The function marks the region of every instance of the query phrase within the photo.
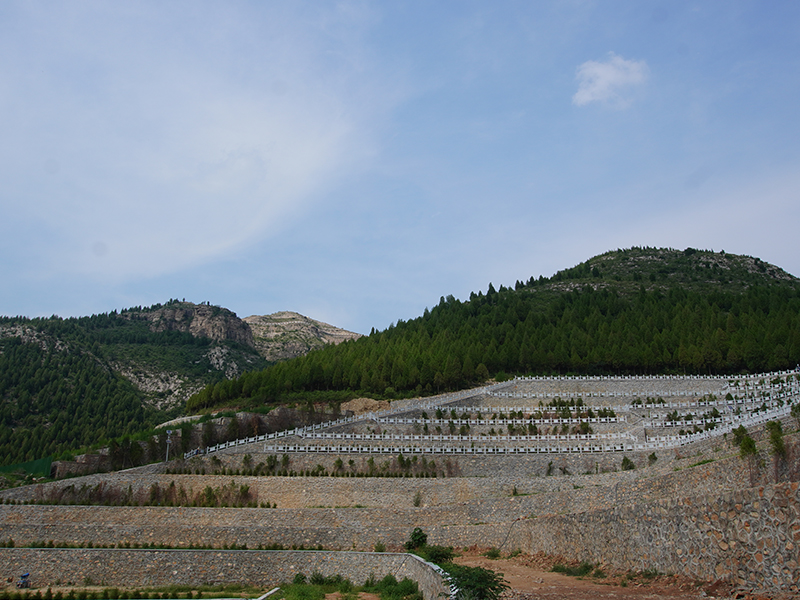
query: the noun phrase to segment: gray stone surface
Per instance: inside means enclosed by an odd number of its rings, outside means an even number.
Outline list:
[[[89,581],[108,587],[156,587],[172,585],[193,585],[233,583],[269,588],[291,581],[297,572],[309,576],[316,572],[326,576],[341,575],[359,586],[371,577],[378,579],[390,574],[401,580],[406,577],[417,582],[426,600],[434,600],[450,594],[450,588],[436,567],[415,556],[407,554],[301,551],[147,550],[80,549],[0,549],[1,577],[11,577],[30,571],[32,585],[39,588],[56,585],[84,586]]]

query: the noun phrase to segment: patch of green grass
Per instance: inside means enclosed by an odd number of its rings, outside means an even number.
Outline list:
[[[710,458],[708,459],[702,460],[698,462],[692,464],[687,467],[689,468],[699,466],[710,463],[715,462],[716,459]]]
[[[608,576],[607,575],[604,570],[599,567],[597,567],[592,573],[592,577],[597,578],[605,578]]]
[[[576,577],[585,576],[591,573],[596,569],[594,564],[584,561],[577,566],[569,566],[558,563],[553,566],[551,570],[553,572],[563,573],[563,574]]]
[[[641,576],[645,578],[646,579],[652,579],[662,574],[657,569],[653,568],[649,568],[641,572]]]
[[[282,586],[283,595],[286,600],[324,600],[325,596],[325,592],[322,586],[305,583],[293,584]]]

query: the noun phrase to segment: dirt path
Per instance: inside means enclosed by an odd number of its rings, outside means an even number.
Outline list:
[[[492,560],[475,552],[466,552],[454,562],[468,566],[478,566],[498,572],[502,572],[511,589],[504,593],[503,598],[510,600],[581,600],[636,599],[689,600],[719,598],[766,599],[766,597],[737,594],[723,584],[698,586],[696,582],[683,578],[662,576],[648,577],[641,575],[631,577],[622,573],[609,573],[604,577],[574,577],[552,572],[552,566],[558,561],[556,557],[520,555],[516,557]]]

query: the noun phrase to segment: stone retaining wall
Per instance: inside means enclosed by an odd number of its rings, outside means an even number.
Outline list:
[[[539,518],[519,522],[508,543],[530,552],[542,551],[610,565],[616,568],[641,570],[653,568],[663,572],[679,573],[705,580],[730,580],[738,585],[755,589],[797,591],[800,574],[798,547],[800,540],[800,484],[794,482],[730,492],[716,497],[701,496],[618,507],[575,514]]]
[[[18,546],[37,540],[75,543],[112,544],[247,544],[249,548],[276,543],[346,549],[370,549],[377,541],[397,549],[417,525],[427,532],[430,544],[494,547],[507,551],[519,548],[529,552],[542,551],[606,564],[621,569],[656,569],[709,580],[732,579],[735,583],[753,588],[790,590],[800,576],[797,545],[800,541],[800,495],[797,482],[734,491],[624,504],[569,514],[532,515],[527,510],[537,497],[516,497],[449,507],[410,509],[304,509],[296,510],[135,507],[0,506],[0,539],[13,538]]]
[[[475,521],[489,522],[533,514],[537,515],[568,511],[573,512],[675,496],[705,493],[718,493],[750,486],[747,464],[737,457],[730,457],[707,464],[689,467],[702,458],[697,456],[676,460],[663,453],[654,467],[647,467],[647,456],[628,454],[639,466],[633,471],[594,474],[594,467],[601,468],[592,458],[572,455],[553,456],[552,476],[546,476],[547,465],[533,465],[523,457],[495,457],[498,475],[491,477],[462,477],[427,479],[312,477],[277,477],[174,475],[143,472],[139,470],[91,476],[5,490],[0,493],[0,500],[11,499],[19,501],[48,499],[65,487],[86,488],[102,485],[118,491],[121,496],[129,491],[135,500],[147,501],[153,484],[165,491],[172,483],[178,491],[182,487],[190,498],[208,486],[215,488],[232,483],[250,486],[252,498],[259,502],[276,503],[278,508],[349,507],[412,509],[418,492],[421,507],[445,509],[457,518],[462,518],[463,505],[479,503],[484,512],[470,516]],[[460,457],[459,466],[468,471],[472,468],[468,461],[479,462],[486,459]],[[513,499],[517,506],[512,514],[506,514],[515,487],[519,495]],[[573,475],[564,476],[560,468],[566,468]],[[722,453],[710,452],[707,456],[718,456]]]
[[[246,545],[251,548],[276,544],[334,549],[370,550],[379,542],[392,549],[400,549],[414,527],[424,528],[432,543],[457,546],[500,546],[509,551],[521,546],[506,535],[519,519],[602,509],[695,494],[717,494],[747,487],[747,469],[738,457],[656,477],[642,477],[636,471],[593,476],[536,478],[527,489],[540,489],[527,495],[511,496],[511,490],[493,490],[506,495],[489,497],[496,482],[479,479],[408,480],[406,490],[394,479],[262,478],[262,485],[282,486],[287,499],[294,495],[297,505],[316,499],[379,499],[385,492],[384,505],[361,508],[303,508],[299,509],[69,506],[0,505],[0,540],[11,538],[19,545],[51,541],[76,544],[115,545],[119,543],[181,545]],[[156,476],[166,486],[171,479],[179,486],[186,484],[195,476]],[[197,478],[204,484],[229,482],[229,477]],[[412,496],[419,491],[423,505],[415,509]],[[429,500],[438,497],[449,502],[428,507]],[[124,489],[125,481],[116,482]]]
[[[15,577],[24,572],[30,572],[32,586],[39,588],[57,585],[83,586],[90,580],[96,585],[127,588],[234,583],[269,588],[291,581],[297,572],[309,576],[317,571],[325,576],[341,575],[358,586],[373,577],[379,580],[390,573],[400,580],[406,577],[417,582],[426,600],[433,600],[450,595],[450,589],[437,567],[409,554],[339,552],[150,550],[70,549],[0,549],[1,577]]]
[[[491,523],[437,522],[430,510],[406,511],[371,511],[359,516],[358,509],[273,511],[280,518],[265,520],[262,510],[210,509],[3,506],[0,539],[28,532],[44,540],[51,533],[54,540],[69,541],[83,536],[109,543],[123,541],[131,543],[245,543],[250,547],[277,541],[305,540],[306,545],[327,541],[332,547],[357,548],[388,539],[405,540],[416,525],[427,531],[430,543],[462,547],[470,545],[494,546],[507,551],[518,548],[530,553],[540,551],[605,564],[618,569],[655,569],[707,580],[725,579],[752,589],[794,591],[799,580],[798,550],[800,539],[800,484],[794,482],[735,491],[717,496],[695,496],[560,515],[552,515]],[[207,551],[201,555],[221,558],[265,555],[259,552]],[[157,556],[159,551],[151,551],[135,553],[131,556]],[[114,584],[103,573],[94,580]],[[0,550],[7,557],[9,552],[36,552],[34,550]],[[61,580],[83,581],[75,574]],[[32,570],[19,562],[14,569]],[[451,518],[469,518],[468,512]],[[95,550],[64,550],[91,553]]]
[[[496,547],[505,535],[505,524],[520,516],[519,502],[510,501],[509,506],[484,509],[481,505],[434,509],[302,509],[296,510],[262,509],[139,507],[35,506],[0,506],[0,540],[13,539],[17,546],[48,542],[104,546],[124,545],[209,546],[218,547],[236,545],[250,548],[280,544],[285,547],[315,548],[319,545],[328,550],[372,550],[378,542],[393,550],[400,550],[414,528],[419,527],[428,532],[432,543],[463,546],[479,543]]]

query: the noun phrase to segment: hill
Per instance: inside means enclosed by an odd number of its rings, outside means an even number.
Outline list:
[[[266,360],[276,362],[301,356],[314,349],[318,349],[326,345],[335,344],[352,339],[358,339],[361,335],[306,317],[295,312],[283,311],[264,316],[252,316],[243,318],[253,332],[255,347]]]
[[[273,346],[264,342],[259,328],[255,337],[250,325],[225,308],[170,299],[166,304],[133,308],[87,317],[63,319],[56,316],[48,318],[0,317],[0,466],[60,453],[140,432],[181,413],[187,398],[210,384],[270,365],[264,355],[274,356]],[[319,346],[336,336],[347,337],[348,332],[307,319],[311,325],[303,338],[307,347]],[[273,326],[274,336],[281,342],[283,327],[279,322]],[[271,317],[249,317],[258,322]],[[317,330],[321,341],[312,341]],[[299,355],[303,347],[293,349]]]
[[[779,268],[752,257],[688,249],[633,248],[605,253],[553,276],[517,282],[513,289],[490,285],[487,292],[472,293],[467,302],[443,296],[437,306],[417,318],[358,339],[205,388],[187,401],[189,412],[223,405],[254,406],[313,397],[335,401],[366,394],[386,398],[430,394],[472,386],[492,376],[502,379],[508,374],[583,373],[587,374],[730,373],[763,371],[794,367],[800,360],[800,281]]]
[[[531,279],[525,284],[518,281],[514,289],[544,287],[552,290],[569,291],[579,286],[591,285],[593,289],[612,289],[622,294],[629,294],[638,292],[642,283],[650,290],[657,289],[666,290],[673,287],[680,287],[689,291],[702,292],[722,291],[729,292],[742,292],[754,286],[777,285],[796,286],[800,281],[780,268],[754,257],[688,248],[684,250],[634,247],[629,249],[611,251],[592,258],[572,268],[560,271],[550,278]]]

